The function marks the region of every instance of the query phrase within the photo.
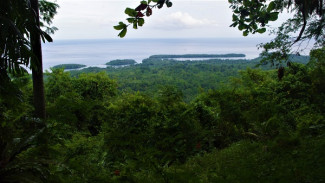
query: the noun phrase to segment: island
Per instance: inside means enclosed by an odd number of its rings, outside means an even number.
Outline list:
[[[153,55],[148,58],[158,58],[162,59],[167,58],[220,58],[237,57],[246,57],[246,55],[244,54],[239,54],[232,53],[228,54],[190,54],[174,55]]]
[[[106,63],[106,65],[115,66],[129,65],[133,65],[136,64],[136,61],[132,59],[115,59],[117,60],[112,60]]]
[[[80,64],[59,64],[61,65],[57,65],[52,67],[53,69],[57,69],[61,68],[69,70],[73,69],[77,69],[86,67],[86,65]]]

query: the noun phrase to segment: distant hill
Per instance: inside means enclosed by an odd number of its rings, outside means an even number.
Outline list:
[[[69,70],[70,69],[77,69],[81,68],[86,67],[86,65],[80,64],[62,64],[54,66],[51,68],[56,69],[61,68]]]
[[[310,58],[309,56],[304,55],[300,55],[290,54],[288,58],[288,61],[296,63],[305,64],[307,64],[309,62]],[[250,60],[253,62],[259,63],[262,59],[262,57],[257,57],[257,58]],[[270,62],[269,64],[262,65],[264,64],[261,65],[265,67],[266,66],[267,66],[271,68],[275,68],[275,66],[271,66]],[[286,66],[285,64],[284,66]]]
[[[175,55],[153,55],[148,58],[162,58],[160,59],[167,58],[218,58],[235,57],[246,57],[246,55],[244,54],[236,54],[233,53],[229,54],[191,54]]]
[[[113,60],[109,62],[106,63],[106,65],[115,66],[127,65],[131,65],[136,64],[136,61],[132,59],[116,59],[118,60]]]
[[[310,58],[309,56],[301,55],[290,55],[289,57],[289,61],[303,64],[307,64]]]

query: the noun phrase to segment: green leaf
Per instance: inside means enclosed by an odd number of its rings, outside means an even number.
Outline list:
[[[261,34],[265,32],[266,32],[266,28],[260,28],[262,29],[257,29],[256,32],[261,33]]]
[[[44,31],[44,36],[46,40],[46,41],[51,42],[53,42],[53,40],[51,36],[45,32]]]
[[[234,13],[232,16],[232,21],[237,21],[238,19],[238,18]]]
[[[115,26],[113,26],[115,30],[122,30],[123,28],[123,26],[119,25]]]
[[[244,0],[243,3],[243,4],[245,7],[250,6],[250,1],[248,0]]]
[[[268,20],[272,21],[276,21],[278,18],[278,16],[279,12],[272,12],[274,13],[270,13],[270,19]]]
[[[122,38],[125,37],[125,36],[127,32],[127,28],[125,28],[117,35]]]
[[[238,27],[239,30],[243,30],[245,27],[245,25],[244,24],[240,24]]]
[[[135,17],[137,15],[137,11],[135,11],[135,10],[130,8],[126,8],[125,10],[125,14],[130,15],[128,16]]]
[[[53,40],[50,35],[45,32],[43,32],[43,35],[45,39],[49,42],[53,42]]]
[[[147,6],[148,2],[146,1],[141,1],[141,4],[146,4]]]
[[[236,27],[238,24],[238,22],[236,22],[232,24],[231,23],[230,27]]]
[[[243,33],[243,36],[248,36],[249,31],[247,30],[246,29]]]
[[[133,23],[135,20],[135,18],[127,18],[127,20],[129,23]]]
[[[139,18],[138,20],[138,24],[139,26],[143,26],[144,22],[145,22],[143,18]]]
[[[119,22],[119,25],[114,26],[114,29],[117,30],[121,30],[125,28],[126,26],[127,25],[122,22]]]
[[[268,12],[272,12],[270,11],[274,10],[276,5],[274,1],[273,1],[268,5],[267,10]]]
[[[173,3],[172,5],[172,2],[168,2],[166,3],[168,8],[171,7],[172,7]]]
[[[136,29],[137,29],[137,24],[136,20],[133,24],[133,28]]]

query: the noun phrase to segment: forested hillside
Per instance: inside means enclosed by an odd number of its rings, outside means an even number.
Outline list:
[[[222,55],[228,58],[224,60],[215,55],[196,54],[180,55],[155,55],[138,64],[133,60],[114,60],[105,68],[88,68],[66,72],[64,68],[80,68],[84,65],[61,65],[49,72],[43,73],[42,42],[53,41],[50,35],[58,29],[51,24],[59,6],[55,1],[39,0],[1,0],[0,7],[0,183],[84,183],[116,182],[159,183],[199,182],[250,183],[254,182],[273,183],[283,182],[312,183],[325,183],[325,33],[324,0],[269,0],[228,0],[232,13],[232,27],[237,27],[243,36],[266,32],[272,22],[277,20],[280,13],[287,12],[292,16],[270,32],[276,36],[271,41],[259,45],[263,50],[259,58],[251,60],[233,59],[229,57],[245,57],[241,54]],[[136,8],[125,8],[126,23],[120,21],[114,28],[119,31],[118,37],[125,38],[128,28],[139,29],[156,9],[174,6],[170,0],[143,0]],[[90,22],[83,12],[74,13],[80,18],[75,21],[86,22],[85,31],[100,19],[101,27],[105,18],[96,17],[96,22]],[[309,56],[298,56],[307,49],[302,45],[311,41],[313,45]],[[212,59],[204,61],[177,61],[176,58],[193,57]],[[206,25],[214,22],[196,20],[186,13],[186,17],[193,22],[204,22],[199,26],[210,30]],[[81,30],[72,25],[74,34]],[[206,30],[201,31],[196,33],[205,35]],[[63,16],[62,20],[75,19]],[[206,10],[195,7],[197,12]],[[114,12],[110,12],[115,17],[120,17]],[[31,74],[27,73],[26,68],[30,69]]]
[[[122,92],[139,91],[150,96],[155,96],[161,87],[168,86],[172,86],[177,88],[182,91],[183,98],[186,102],[190,102],[192,100],[202,91],[212,89],[219,89],[228,86],[231,82],[233,77],[239,76],[239,71],[248,68],[256,68],[264,70],[276,69],[270,65],[258,65],[261,58],[251,59],[224,59],[192,60],[179,61],[171,59],[164,59],[171,55],[155,55],[141,61],[143,62],[136,65],[120,68],[115,68],[111,67],[103,68],[91,67],[80,70],[70,71],[71,76],[77,77],[80,73],[101,72],[105,72],[112,78],[118,82],[118,90]],[[291,55],[290,62],[306,64],[309,60],[309,56],[297,56]],[[242,55],[244,54],[225,54],[229,56]],[[185,55],[172,55],[175,57],[180,58]],[[203,56],[200,54],[195,54],[198,56]],[[225,56],[223,55],[214,55],[217,56]]]
[[[81,71],[65,72],[61,69],[54,69],[51,73],[47,73],[45,84],[47,111],[47,129],[43,128],[38,119],[32,117],[32,97],[30,76],[14,78],[9,91],[1,96],[1,130],[0,137],[2,150],[0,176],[2,182],[152,182],[314,182],[324,182],[325,161],[324,116],[324,99],[325,49],[319,49],[312,52],[310,62],[306,65],[294,63],[284,69],[284,76],[279,79],[278,71],[267,66],[260,68],[253,68],[257,63],[244,60],[219,60],[182,62],[171,60],[144,60],[143,64],[115,69],[110,67],[101,70],[90,68]]]

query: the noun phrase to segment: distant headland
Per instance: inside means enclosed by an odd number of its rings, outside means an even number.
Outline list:
[[[131,59],[119,59],[115,60],[112,60],[106,63],[105,65],[114,66],[130,65],[132,65],[137,63],[135,60]]]
[[[61,65],[57,65],[52,67],[53,69],[57,69],[62,68],[68,70],[73,69],[77,69],[86,67],[86,65],[80,64],[59,64]]]
[[[237,54],[232,53],[228,54],[189,54],[173,55],[167,55],[169,54],[163,55],[153,55],[148,58],[159,58],[163,59],[168,58],[220,58],[237,57],[246,57],[246,55],[244,54]]]

